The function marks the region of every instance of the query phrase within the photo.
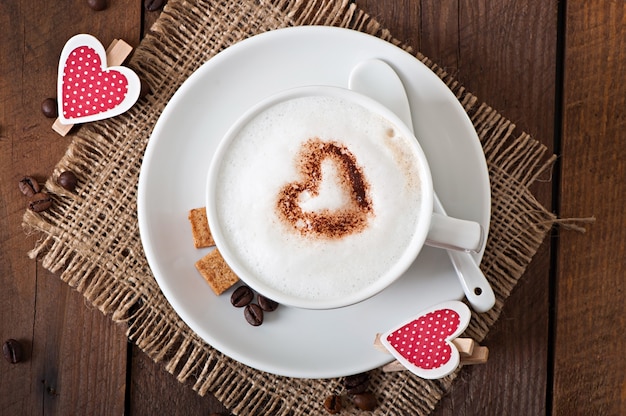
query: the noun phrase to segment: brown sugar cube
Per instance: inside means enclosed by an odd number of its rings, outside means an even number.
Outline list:
[[[214,246],[215,243],[210,231],[207,217],[206,210],[203,206],[202,208],[197,208],[190,210],[188,218],[191,224],[193,239],[195,248],[202,248]]]
[[[240,280],[237,275],[231,270],[217,249],[215,249],[196,262],[195,266],[217,295],[221,294]]]

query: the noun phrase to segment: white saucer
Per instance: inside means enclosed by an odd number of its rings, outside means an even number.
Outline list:
[[[210,249],[194,249],[187,216],[190,209],[204,206],[206,173],[213,153],[225,130],[242,112],[260,99],[280,90],[301,85],[321,84],[347,87],[349,72],[359,61],[378,57],[392,65],[404,82],[412,107],[416,134],[429,160],[436,190],[450,215],[480,222],[488,230],[490,214],[490,191],[486,161],[475,131],[468,117],[452,93],[436,75],[411,55],[385,41],[356,31],[327,27],[295,27],[268,32],[235,44],[208,61],[187,80],[170,100],[155,127],[144,157],[138,187],[138,214],[141,237],[147,259],[161,290],[184,322],[209,344],[230,357],[256,369],[290,377],[317,378],[337,377],[369,370],[388,363],[392,357],[373,348],[374,337],[419,311],[436,303],[463,297],[463,292],[445,251],[426,247],[406,274],[390,287],[371,299],[356,305],[336,310],[318,311],[281,307],[267,315],[262,326],[253,328],[244,320],[243,311],[230,305],[231,290],[217,297],[193,266]]]

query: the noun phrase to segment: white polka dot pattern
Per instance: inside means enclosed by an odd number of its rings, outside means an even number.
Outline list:
[[[451,359],[452,349],[446,339],[458,329],[461,323],[460,315],[455,311],[447,308],[433,311],[421,316],[398,329],[387,336],[387,341],[399,354],[416,367],[429,370],[438,368],[446,364]]]
[[[128,81],[125,75],[115,70],[102,68],[101,58],[95,50],[88,46],[81,46],[74,49],[69,55],[65,63],[62,80],[62,111],[65,118],[69,120],[93,115],[105,112],[121,104],[124,100],[128,91]]]

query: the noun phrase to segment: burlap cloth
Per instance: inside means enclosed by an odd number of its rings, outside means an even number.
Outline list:
[[[27,230],[40,232],[42,237],[29,255],[42,258],[43,265],[81,293],[94,305],[116,322],[127,323],[129,338],[156,362],[163,362],[166,369],[181,381],[190,380],[198,394],[212,393],[235,414],[256,415],[291,415],[323,413],[323,397],[340,389],[340,380],[314,380],[286,378],[257,371],[225,357],[203,341],[182,322],[161,293],[144,256],[139,236],[136,209],[137,184],[144,151],[154,125],[170,97],[195,69],[223,49],[247,37],[276,28],[308,24],[340,26],[360,30],[398,44],[389,32],[347,0],[247,0],[229,1],[207,0],[171,0],[159,19],[137,49],[128,64],[151,86],[153,92],[122,116],[81,127],[51,178],[67,168],[77,172],[80,182],[76,193],[68,193],[51,180],[44,185],[54,198],[54,208],[44,213],[25,212],[24,221]],[[466,334],[481,342],[501,312],[502,306],[556,219],[535,200],[528,188],[540,175],[548,175],[553,159],[542,145],[526,134],[516,132],[513,124],[467,91],[452,78],[418,52],[417,57],[441,77],[456,95],[468,113],[479,135],[488,162],[492,196],[492,217],[488,244],[481,266],[496,293],[497,303],[488,314],[474,315]],[[428,414],[450,387],[456,374],[437,381],[422,380],[408,372],[386,373],[374,370],[371,384],[381,403],[374,414]],[[348,407],[342,414],[358,413],[356,409]]]

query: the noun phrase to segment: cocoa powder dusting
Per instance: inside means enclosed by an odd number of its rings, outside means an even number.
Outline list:
[[[345,236],[363,231],[367,226],[369,217],[373,214],[372,202],[369,196],[369,185],[353,154],[343,145],[334,141],[323,141],[317,137],[310,139],[304,143],[296,159],[297,168],[302,181],[290,183],[283,187],[279,193],[276,206],[280,218],[304,236],[312,236],[328,239],[339,239]],[[337,210],[324,209],[313,212],[306,212],[300,207],[299,202],[300,195],[307,190],[312,196],[317,196],[322,179],[322,162],[329,159],[336,165],[341,185],[350,196],[350,201],[348,205]]]

